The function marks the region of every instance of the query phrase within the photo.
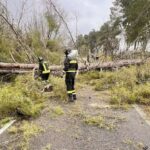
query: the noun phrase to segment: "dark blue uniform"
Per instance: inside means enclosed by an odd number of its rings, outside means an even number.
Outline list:
[[[78,65],[77,60],[69,60],[69,59],[67,56],[64,62],[64,71],[66,72],[65,81],[66,84],[68,97],[70,101],[72,101],[76,100],[75,84],[75,79],[76,73],[78,69]]]
[[[42,79],[43,80],[48,80],[50,72],[50,68],[49,70],[47,62],[43,61],[42,61],[40,62],[39,63],[39,68],[40,76]]]

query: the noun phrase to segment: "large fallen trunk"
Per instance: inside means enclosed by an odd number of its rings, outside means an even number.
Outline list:
[[[79,67],[80,72],[83,72],[91,70],[110,70],[117,69],[121,67],[126,67],[132,65],[141,65],[143,63],[142,60],[119,60],[121,61],[113,62],[109,62],[101,63],[97,64],[99,63],[84,65],[85,64],[80,64]],[[4,63],[0,62],[0,74],[22,74],[32,72],[34,68],[38,68],[38,65],[36,64],[27,64],[11,63]],[[61,75],[61,74],[63,70],[63,66],[50,66],[51,73],[55,75]]]

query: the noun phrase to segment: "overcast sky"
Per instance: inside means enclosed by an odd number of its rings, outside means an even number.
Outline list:
[[[57,4],[66,12],[67,16],[67,21],[71,29],[75,34],[76,28],[76,21],[75,16],[77,16],[78,20],[78,34],[86,34],[92,30],[93,29],[97,30],[98,29],[99,29],[101,25],[109,19],[110,12],[110,8],[112,5],[112,1],[114,0],[57,0]],[[16,14],[20,7],[20,4],[19,4],[21,0],[8,0],[8,6],[11,11]],[[43,0],[28,0],[29,2],[29,4],[28,4],[30,8],[35,7],[39,8],[37,10],[43,9],[42,8],[42,6],[40,2]],[[54,0],[53,0],[54,2],[56,1]],[[30,9],[29,10],[30,12]]]
[[[102,24],[109,19],[110,12],[110,8],[112,5],[112,1],[114,0],[57,0],[64,9],[66,12],[70,13],[70,27],[75,30],[76,28],[76,21],[75,17],[77,14],[78,22],[78,32],[81,33],[87,33],[91,31],[93,29],[97,30],[98,29],[99,29]]]

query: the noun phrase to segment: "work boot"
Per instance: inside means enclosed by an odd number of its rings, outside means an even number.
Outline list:
[[[77,100],[77,98],[76,94],[73,94],[73,100]]]
[[[70,102],[74,102],[73,96],[74,95],[70,94],[68,96],[68,101]]]

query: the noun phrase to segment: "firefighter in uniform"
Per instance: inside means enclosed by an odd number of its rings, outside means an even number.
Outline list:
[[[64,66],[64,71],[66,72],[65,81],[67,90],[68,98],[70,102],[73,102],[77,99],[75,89],[75,77],[78,69],[78,65],[77,60],[73,59],[75,60],[71,60],[68,58],[68,54],[72,51],[69,49],[65,51],[66,59],[65,57]]]
[[[49,77],[50,71],[50,70],[46,61],[44,61],[42,57],[37,58],[39,59],[39,75],[43,81],[47,81]]]

